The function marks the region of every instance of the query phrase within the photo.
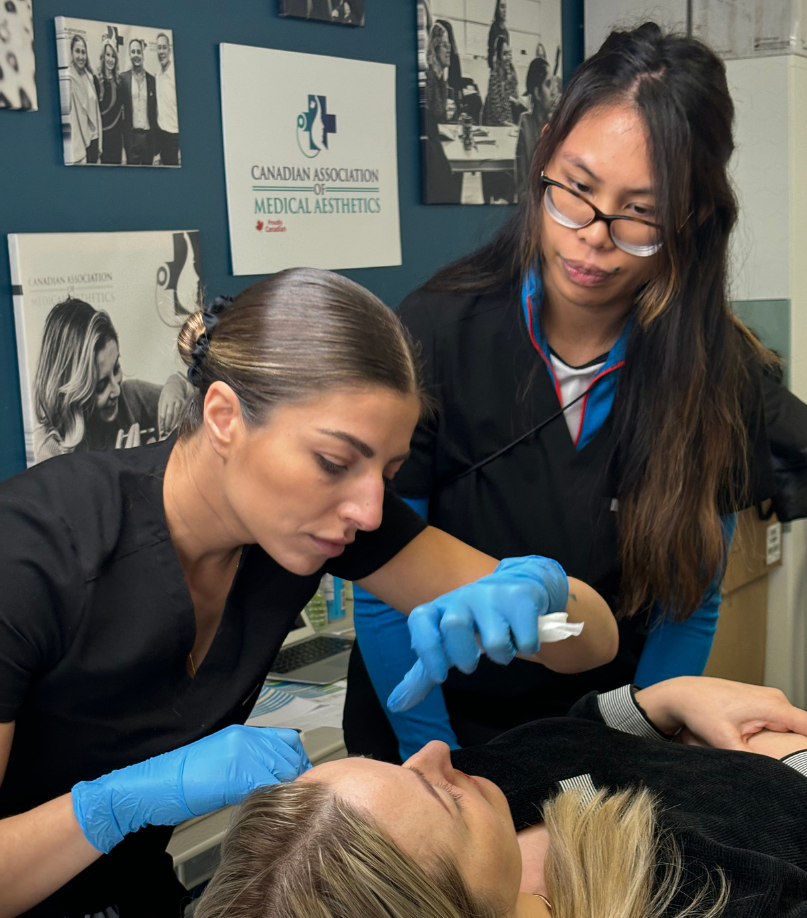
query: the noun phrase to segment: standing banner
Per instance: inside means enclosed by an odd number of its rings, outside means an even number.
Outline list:
[[[221,44],[222,117],[232,266],[234,275],[263,274],[297,266],[339,269],[401,265],[396,136],[395,69],[392,65],[228,44]]]

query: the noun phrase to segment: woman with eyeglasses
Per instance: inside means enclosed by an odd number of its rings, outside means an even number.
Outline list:
[[[762,372],[776,360],[732,314],[726,288],[729,238],[738,210],[726,169],[733,150],[733,107],[721,61],[704,43],[645,24],[632,31],[616,31],[573,75],[534,153],[528,191],[512,219],[491,243],[445,268],[404,301],[398,314],[422,347],[431,393],[440,403],[436,420],[421,422],[414,435],[412,454],[396,478],[396,489],[432,523],[494,557],[534,552],[551,557],[603,594],[618,617],[621,641],[615,661],[583,675],[561,675],[516,661],[504,670],[483,659],[474,673],[452,672],[440,690],[410,674],[385,708],[394,736],[376,704],[360,658],[353,659],[346,718],[348,748],[393,760],[437,738],[454,747],[482,742],[520,723],[561,714],[582,694],[631,682],[646,686],[677,675],[699,675],[706,664],[718,618],[722,576],[738,510],[773,494],[770,460],[760,397]],[[405,618],[358,590],[355,630],[373,684],[382,704],[412,661]]]

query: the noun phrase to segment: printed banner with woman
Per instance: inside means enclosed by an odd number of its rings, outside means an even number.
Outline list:
[[[199,235],[197,231],[161,231],[124,233],[12,234],[9,241],[27,464],[32,465],[56,455],[93,449],[129,448],[164,439],[174,430],[190,386],[176,350],[177,329],[195,308],[199,297]]]

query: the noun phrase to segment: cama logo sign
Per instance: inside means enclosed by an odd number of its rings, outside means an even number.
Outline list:
[[[328,150],[328,135],[336,133],[336,116],[327,112],[327,97],[320,95],[308,95],[308,111],[301,112],[297,118],[297,143],[304,156],[314,159],[323,149]]]

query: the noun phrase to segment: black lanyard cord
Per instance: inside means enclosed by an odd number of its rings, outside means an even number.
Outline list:
[[[438,484],[437,489],[442,489],[475,472],[501,456],[522,442],[540,431],[551,422],[563,415],[565,411],[586,396],[590,391],[587,389],[549,417],[500,449],[484,458],[473,465],[443,482]]]

